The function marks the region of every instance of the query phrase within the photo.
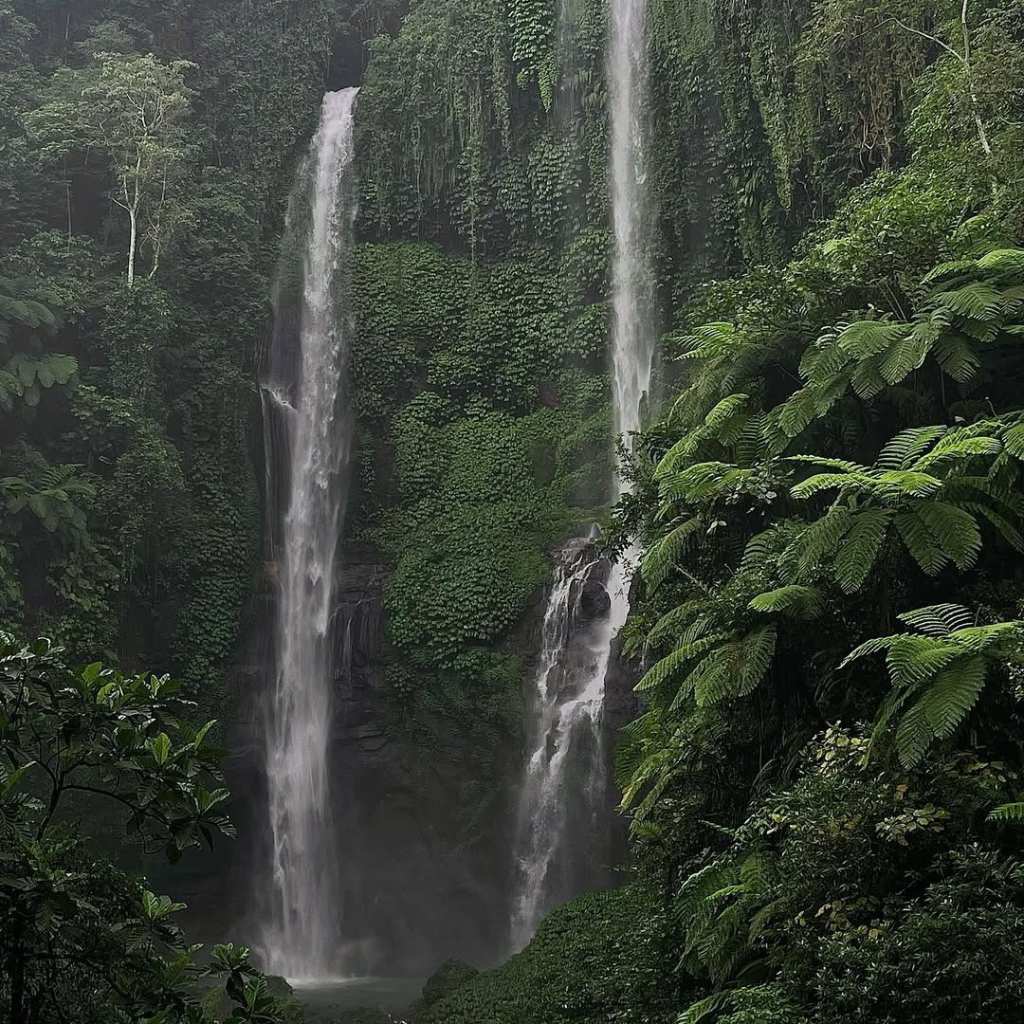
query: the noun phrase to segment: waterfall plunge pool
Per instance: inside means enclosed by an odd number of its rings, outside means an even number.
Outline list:
[[[307,1024],[330,1024],[339,1013],[360,1009],[372,1009],[392,1015],[398,1020],[420,997],[426,978],[393,978],[365,977],[345,979],[288,979],[296,1000],[303,1008]]]

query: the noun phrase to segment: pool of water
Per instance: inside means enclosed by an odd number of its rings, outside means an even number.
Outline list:
[[[304,1007],[307,1024],[330,1024],[338,1013],[365,1008],[386,1012],[399,1018],[420,996],[425,978],[358,978],[329,980],[320,979],[311,981],[289,980],[295,999]]]

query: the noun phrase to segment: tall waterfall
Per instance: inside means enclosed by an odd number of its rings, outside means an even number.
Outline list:
[[[276,673],[267,711],[266,763],[272,843],[272,904],[262,938],[268,970],[293,979],[323,978],[339,972],[338,852],[332,827],[329,761],[333,672],[331,621],[335,561],[346,497],[351,425],[345,392],[352,328],[347,298],[355,212],[353,173],[353,116],[358,89],[349,89],[325,95],[319,129],[300,173],[289,216],[288,239],[302,251],[301,281],[295,281],[296,263],[286,250],[279,275],[274,343],[262,390],[268,451],[270,521],[280,520],[274,543],[277,572]]]
[[[528,731],[529,753],[521,789],[515,854],[515,882],[511,927],[512,948],[521,948],[530,940],[542,916],[553,906],[575,895],[583,885],[599,883],[604,869],[600,839],[607,799],[607,755],[602,738],[606,683],[614,642],[629,614],[629,567],[639,555],[635,550],[610,567],[595,560],[591,545],[573,541],[563,549],[545,611],[541,655],[531,697],[533,712]],[[615,245],[613,283],[612,357],[615,432],[628,445],[641,426],[642,404],[650,388],[654,351],[652,278],[646,247],[652,228],[647,200],[644,127],[647,102],[646,0],[609,0],[610,181]],[[580,615],[584,588],[596,580],[605,583],[609,602],[602,616]],[[566,39],[571,0],[562,0],[559,39]],[[615,500],[628,486],[619,467],[611,484]]]
[[[646,117],[648,102],[646,0],[612,0],[608,68],[611,137],[610,180],[614,237],[612,347],[613,406],[616,435],[628,449],[642,425],[642,406],[650,390],[655,352],[654,279],[647,247],[654,231],[647,186]],[[640,552],[633,547],[613,566],[609,582],[611,603],[609,636],[614,640],[629,615],[629,573]],[[629,487],[619,466],[614,476],[614,495],[617,500]]]
[[[641,428],[641,406],[650,388],[655,346],[653,280],[647,248],[653,230],[648,198],[645,129],[648,85],[647,74],[646,0],[612,0],[608,68],[611,137],[610,178],[614,240],[612,352],[613,360],[613,399],[616,433],[628,445],[633,434]],[[624,585],[612,589],[613,617],[620,616],[619,629],[628,615],[628,601]],[[627,487],[619,472],[614,483],[617,498]],[[620,570],[619,581],[625,583]]]

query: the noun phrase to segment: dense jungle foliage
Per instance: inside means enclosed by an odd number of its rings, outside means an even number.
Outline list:
[[[255,380],[270,321],[271,285],[295,163],[312,133],[323,89],[362,82],[358,119],[361,199],[354,283],[358,475],[346,532],[386,566],[384,678],[396,734],[460,768],[461,841],[472,842],[496,811],[519,725],[530,621],[557,542],[601,520],[610,551],[643,544],[623,654],[636,675],[640,714],[619,739],[616,766],[632,843],[625,887],[556,910],[527,949],[493,972],[446,966],[414,1012],[428,1024],[553,1024],[566,1021],[890,1024],[947,1016],[989,1024],[1018,1022],[1024,986],[1022,487],[1024,418],[1024,13],[1014,0],[649,0],[650,184],[658,228],[650,242],[663,335],[657,390],[629,472],[636,488],[606,517],[612,439],[606,362],[609,256],[604,0],[0,0],[0,625],[0,925],[0,1011],[15,1024],[61,1021],[275,1021],[292,1014],[235,946],[192,952],[171,921],[179,907],[103,855],[110,841],[76,825],[123,816],[140,854],[156,844],[172,857],[230,827],[207,720],[236,714],[230,671],[261,587],[261,444]]]

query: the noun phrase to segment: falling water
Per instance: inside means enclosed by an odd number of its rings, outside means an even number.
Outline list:
[[[329,736],[331,719],[332,639],[330,635],[335,560],[345,501],[351,432],[345,391],[352,327],[346,296],[355,212],[353,181],[353,118],[357,89],[326,94],[319,129],[303,166],[290,213],[289,234],[303,246],[301,291],[288,303],[290,269],[282,265],[273,350],[263,390],[268,452],[271,515],[282,516],[275,548],[277,571],[276,676],[267,717],[266,761],[272,841],[272,905],[262,938],[268,970],[293,979],[323,978],[339,972],[338,854],[330,814]]]
[[[653,272],[647,247],[654,231],[649,203],[645,141],[646,114],[648,106],[646,0],[610,0],[611,25],[608,64],[611,139],[610,176],[614,238],[612,349],[612,385],[616,435],[629,450],[642,424],[642,407],[650,389],[655,349]],[[608,584],[611,601],[609,636],[614,640],[629,615],[629,567],[635,563],[640,552],[631,547],[613,567]],[[620,465],[613,480],[616,499],[629,489]]]
[[[645,122],[647,99],[646,0],[611,0],[611,30],[608,64],[611,134],[610,181],[614,238],[612,353],[613,357],[613,399],[616,433],[628,446],[641,425],[641,408],[651,382],[655,337],[653,326],[653,281],[647,247],[652,231],[646,184]],[[616,498],[627,488],[619,471],[615,480]],[[629,607],[621,587],[619,594],[623,622]]]
[[[603,756],[602,710],[609,641],[604,607],[587,606],[595,590],[604,597],[603,585],[608,564],[596,554],[591,540],[573,540],[561,550],[546,608],[539,665],[529,697],[532,713],[528,729],[529,752],[520,793],[517,824],[515,878],[510,934],[512,950],[522,949],[532,937],[542,916],[552,907],[576,895],[584,885],[597,883],[604,864],[599,854],[602,812],[606,804],[603,771],[594,769]]]
[[[610,601],[604,615],[579,620],[581,588],[594,580],[599,566],[588,543],[573,542],[564,549],[549,596],[544,619],[540,664],[534,681],[528,757],[521,790],[515,853],[515,881],[511,927],[512,947],[525,946],[546,911],[602,877],[599,837],[607,798],[607,758],[602,737],[606,681],[615,639],[629,615],[629,568],[639,553],[632,550],[601,574]],[[652,228],[646,197],[644,122],[646,107],[646,6],[644,0],[610,0],[608,72],[611,132],[610,178],[615,243],[612,339],[613,398],[616,434],[628,447],[641,426],[642,405],[650,387],[654,350],[652,275],[645,247]],[[612,496],[617,499],[628,487],[620,467],[615,468]],[[572,4],[561,0],[562,33]]]

